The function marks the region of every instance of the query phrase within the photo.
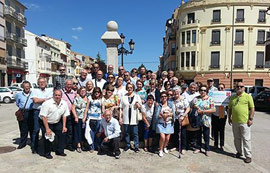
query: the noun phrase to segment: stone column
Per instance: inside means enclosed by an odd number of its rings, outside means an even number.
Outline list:
[[[118,24],[114,21],[109,21],[107,24],[107,31],[102,35],[101,40],[105,43],[107,48],[106,47],[107,53],[107,66],[111,64],[112,65],[114,66],[114,73],[118,73],[118,46],[121,42],[121,38],[118,33],[117,31],[118,29]]]

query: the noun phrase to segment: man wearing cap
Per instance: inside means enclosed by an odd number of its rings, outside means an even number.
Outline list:
[[[209,78],[207,81],[207,85],[209,90],[209,92],[216,91],[218,91],[218,89],[214,86],[214,82],[213,78]]]

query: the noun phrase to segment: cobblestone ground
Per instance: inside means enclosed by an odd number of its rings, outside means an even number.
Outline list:
[[[242,159],[238,159],[234,158],[235,149],[234,148],[231,128],[228,124],[226,128],[224,153],[211,152],[210,157],[207,157],[203,154],[194,155],[190,150],[180,159],[177,158],[177,152],[175,151],[166,154],[163,158],[159,158],[156,154],[147,153],[142,150],[138,153],[135,153],[131,151],[121,154],[121,159],[117,160],[112,157],[106,156],[100,156],[95,153],[84,152],[80,154],[76,152],[65,151],[68,157],[61,157],[53,155],[55,159],[49,160],[36,154],[35,155],[31,154],[30,147],[27,145],[24,149],[12,151],[8,153],[0,154],[0,172],[76,172],[141,172],[174,172],[240,172],[269,172],[270,168],[270,143],[269,145],[270,137],[269,133],[270,131],[270,115],[262,112],[256,112],[252,129],[252,138],[253,160],[252,164],[245,164]],[[18,124],[14,115],[16,108],[15,104],[2,104],[0,107],[0,147],[7,146],[17,147],[17,145],[19,135]],[[209,144],[213,146],[213,141]]]

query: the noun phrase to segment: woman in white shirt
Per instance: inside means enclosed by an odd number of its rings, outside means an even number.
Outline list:
[[[116,95],[121,99],[122,99],[122,98],[127,92],[126,88],[123,84],[124,79],[122,79],[124,78],[119,76],[116,81],[116,89],[115,89],[113,94]]]
[[[125,140],[127,145],[124,151],[126,151],[130,149],[130,135],[132,135],[134,141],[134,145],[135,149],[134,150],[136,153],[139,152],[139,148],[138,150],[139,145],[138,126],[139,117],[138,117],[141,106],[142,105],[140,96],[135,93],[134,91],[135,87],[133,83],[128,83],[126,86],[127,91],[126,95],[122,97],[120,104],[120,108],[121,114],[119,120],[120,124],[124,124],[124,130]]]

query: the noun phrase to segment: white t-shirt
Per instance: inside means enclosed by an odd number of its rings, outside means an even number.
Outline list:
[[[118,90],[116,87],[113,94],[118,96],[120,100],[121,100],[123,96],[127,93],[126,89],[127,88],[123,86],[122,88]]]
[[[62,98],[59,104],[60,105],[57,105],[53,98],[51,98],[43,103],[40,112],[39,116],[42,120],[42,117],[46,117],[49,124],[54,124],[59,122],[62,116],[69,116],[70,114],[70,112],[67,104],[66,101],[62,100]]]
[[[146,118],[150,125],[151,123],[154,111],[154,103],[149,109],[149,107],[146,102],[144,105],[143,104],[141,109],[143,113],[144,112],[146,114]]]
[[[88,117],[88,118],[97,120],[101,120],[102,118],[101,119],[102,102],[103,100],[101,99],[97,99],[93,100],[91,96],[88,97],[89,101]]]
[[[198,92],[196,92],[192,94],[188,91],[186,92],[185,92],[181,95],[184,96],[187,100],[190,105],[192,101],[195,97],[196,97],[200,95]]]
[[[175,114],[175,119],[177,119],[182,116],[183,116],[184,113],[187,108],[190,107],[188,101],[185,97],[181,97],[183,98],[180,100],[176,100],[174,101],[175,107],[175,111],[176,109]]]
[[[104,84],[106,83],[106,80],[102,79],[101,80],[94,79],[92,81],[93,82],[93,85],[94,87],[99,87],[102,91]],[[96,86],[96,85],[98,85]],[[97,80],[97,81],[96,80]],[[95,81],[96,81],[96,82]]]

